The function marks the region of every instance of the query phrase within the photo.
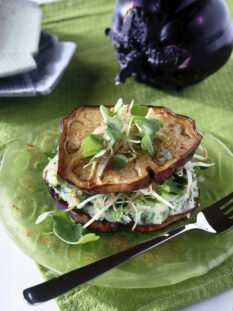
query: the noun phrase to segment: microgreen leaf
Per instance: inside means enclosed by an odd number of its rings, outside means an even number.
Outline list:
[[[84,229],[83,228],[81,224],[76,224],[70,215],[66,211],[58,210],[54,211],[46,212],[42,214],[37,218],[36,223],[37,224],[41,223],[43,221],[50,215],[53,216],[49,218],[53,221],[53,232],[59,239],[68,244],[84,244],[90,242],[95,241],[99,239],[99,236],[98,236],[93,233],[89,233],[85,235],[82,235]]]
[[[161,149],[158,153],[160,157],[159,160],[161,161],[172,160],[173,158],[172,153],[167,150],[163,148],[161,148]]]
[[[55,176],[58,182],[59,183],[63,183],[64,181],[62,177],[60,175],[56,174]]]
[[[134,144],[141,144],[142,149],[147,150],[151,156],[154,154],[153,141],[162,124],[158,120],[145,118],[149,110],[147,106],[134,105],[130,110],[131,115],[126,121],[122,114],[122,110],[123,102],[120,98],[114,108],[109,109],[103,106],[99,106],[104,122],[100,123],[104,126],[104,136],[90,134],[86,134],[82,142],[83,157],[92,157],[90,164],[98,160],[96,158],[109,158],[117,154],[124,153],[128,150],[137,154],[139,153],[136,145],[134,149]],[[128,162],[127,158],[123,156],[121,159],[117,156],[113,158],[113,167],[116,169],[122,169]],[[165,155],[168,157],[171,155],[167,154]]]
[[[164,180],[163,186],[167,186],[169,187],[169,191],[172,193],[178,194],[183,193],[185,189],[185,185],[187,181],[186,179],[182,177],[178,177],[176,174],[175,176],[171,176],[170,178],[165,181]]]
[[[107,127],[105,131],[105,135],[104,137],[108,138],[113,140],[122,138],[122,135],[121,130],[117,125],[113,123],[109,123],[108,125],[107,123]]]
[[[114,116],[114,112],[113,112],[109,109],[106,107],[101,105],[100,108],[100,110],[105,119],[108,117],[113,117]]]
[[[52,211],[48,212],[45,212],[40,215],[39,216],[36,220],[36,222],[34,223],[39,224],[42,222],[52,213],[54,212]]]
[[[46,152],[44,153],[47,158],[49,159],[53,159],[55,157],[57,153],[55,152]]]
[[[141,141],[141,146],[143,150],[147,150],[150,155],[154,155],[154,148],[152,143],[151,138],[149,134],[145,134],[147,135],[144,135]]]
[[[154,204],[158,201],[154,198],[153,199],[151,198],[144,198],[143,201],[143,205],[145,205],[153,207],[156,205]]]
[[[93,233],[89,233],[83,236],[79,239],[78,244],[85,244],[90,242],[97,241],[100,237]]]
[[[159,131],[160,127],[160,122],[158,120],[152,119],[145,119],[143,120],[139,120],[135,121],[135,123],[138,129],[140,134],[143,136],[145,136],[147,134],[153,139],[156,135],[157,131]]]
[[[74,243],[74,242],[78,242],[79,240],[82,236],[82,231],[83,229],[81,224],[75,224],[74,220],[71,217],[68,213],[64,211],[59,210],[53,213],[54,226],[53,231],[54,229],[54,234],[64,241]]]
[[[121,170],[122,169],[128,164],[128,160],[126,156],[119,154],[115,155],[113,157],[113,168],[117,170]]]
[[[168,185],[164,184],[162,186],[161,184],[159,188],[164,192],[164,191],[168,193],[170,192],[170,187]]]
[[[135,125],[135,122],[139,120],[145,120],[145,118],[140,116],[134,116],[132,117],[127,121],[128,124],[131,120],[131,118],[132,118],[132,125]]]
[[[117,128],[118,126],[120,130],[122,129],[124,125],[124,121],[117,115],[113,116],[115,117],[107,117],[107,125],[109,124],[113,124],[117,126]]]
[[[170,186],[166,184],[164,184],[160,185],[160,186],[156,188],[156,192],[163,198],[166,200],[170,199],[169,198]]]
[[[114,219],[117,221],[119,221],[123,214],[123,206],[122,204],[119,208],[118,207],[114,213]]]
[[[121,97],[120,100],[119,98],[115,106],[114,107],[114,112],[117,113],[119,112],[123,105],[123,101]]]
[[[92,156],[98,153],[103,147],[103,137],[99,135],[89,134],[85,134],[84,137],[85,137],[82,141],[81,147],[83,151],[83,156],[84,158]]]
[[[94,158],[92,159],[101,157],[106,153],[106,149],[104,149],[100,150],[97,154],[94,155],[96,156],[92,157]]]
[[[103,141],[103,137],[99,135],[95,134],[88,134],[84,133],[83,135],[83,139],[84,138],[90,137],[98,141],[102,142]]]
[[[144,106],[136,105],[134,105],[131,110],[132,111],[130,111],[132,115],[137,116],[145,117],[147,115],[148,111],[148,107]]]

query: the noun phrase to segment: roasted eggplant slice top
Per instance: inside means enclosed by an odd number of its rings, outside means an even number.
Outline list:
[[[114,169],[111,163],[107,165],[101,178],[97,178],[98,163],[93,174],[93,166],[88,165],[90,158],[84,158],[81,146],[83,138],[83,134],[91,134],[99,125],[99,123],[104,121],[101,113],[99,107],[83,106],[73,110],[70,116],[63,119],[62,132],[59,144],[59,155],[58,174],[63,178],[78,188],[90,193],[130,192],[139,189],[144,188],[151,184],[152,180],[159,182],[166,180],[185,165],[185,163],[191,159],[202,138],[202,136],[197,132],[194,121],[187,117],[173,113],[171,110],[163,107],[150,107],[150,118],[154,118],[161,122],[163,126],[153,141],[154,155],[151,155],[146,151],[142,149],[133,160],[128,163],[123,169],[119,170]],[[160,153],[161,149],[161,142],[165,142],[163,147],[173,156],[169,159],[161,159]]]

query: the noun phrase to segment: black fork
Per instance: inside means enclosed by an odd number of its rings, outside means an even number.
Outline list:
[[[53,279],[48,281],[24,290],[23,293],[25,299],[31,304],[42,302],[52,299],[64,293],[69,290],[86,282],[115,267],[149,250],[163,243],[184,232],[194,229],[199,229],[208,232],[217,234],[225,231],[233,225],[233,202],[229,203],[232,198],[233,200],[233,191],[232,193],[198,213],[196,223],[193,223],[185,225],[138,244],[118,253],[111,255],[93,263],[77,269]],[[225,206],[228,202],[229,204]]]

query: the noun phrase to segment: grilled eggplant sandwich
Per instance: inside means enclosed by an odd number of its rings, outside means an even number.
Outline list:
[[[147,107],[133,104],[123,105],[121,98],[114,107],[101,107],[83,106],[76,109],[67,117],[63,119],[62,131],[57,154],[52,158],[44,170],[43,177],[50,189],[50,193],[55,200],[57,207],[68,212],[76,223],[82,224],[82,228],[88,227],[105,232],[114,232],[119,230],[121,225],[130,225],[132,230],[148,232],[157,230],[190,214],[198,205],[199,190],[197,182],[197,171],[195,167],[211,165],[204,162],[207,158],[205,149],[199,146],[202,137],[195,128],[195,122],[190,118],[176,114],[164,107]],[[204,155],[193,155],[198,147]],[[191,162],[193,156],[198,158],[198,162]]]

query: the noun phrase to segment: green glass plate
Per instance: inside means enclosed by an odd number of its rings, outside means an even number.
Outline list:
[[[10,236],[23,252],[42,265],[58,272],[63,273],[95,261],[103,257],[119,251],[131,245],[152,237],[156,233],[143,233],[131,232],[130,228],[125,228],[119,233],[110,233],[100,234],[101,238],[96,242],[84,245],[67,245],[49,233],[51,229],[47,223],[35,224],[35,220],[43,212],[55,209],[55,205],[42,178],[42,171],[48,162],[45,152],[50,152],[56,149],[60,133],[60,120],[56,120],[37,129],[10,145],[3,158],[0,177],[0,218]],[[124,288],[136,288],[157,287],[171,285],[189,278],[201,275],[218,265],[233,253],[233,228],[220,235],[213,235],[196,230],[182,235],[114,269],[91,281],[94,285]],[[200,183],[201,195],[201,205],[199,209],[203,208],[232,191],[233,173],[233,156],[227,148],[213,136],[206,132],[202,145],[208,149],[210,157],[217,165],[201,172],[206,181]],[[164,231],[176,226],[195,220],[196,213],[190,218],[167,227]]]

